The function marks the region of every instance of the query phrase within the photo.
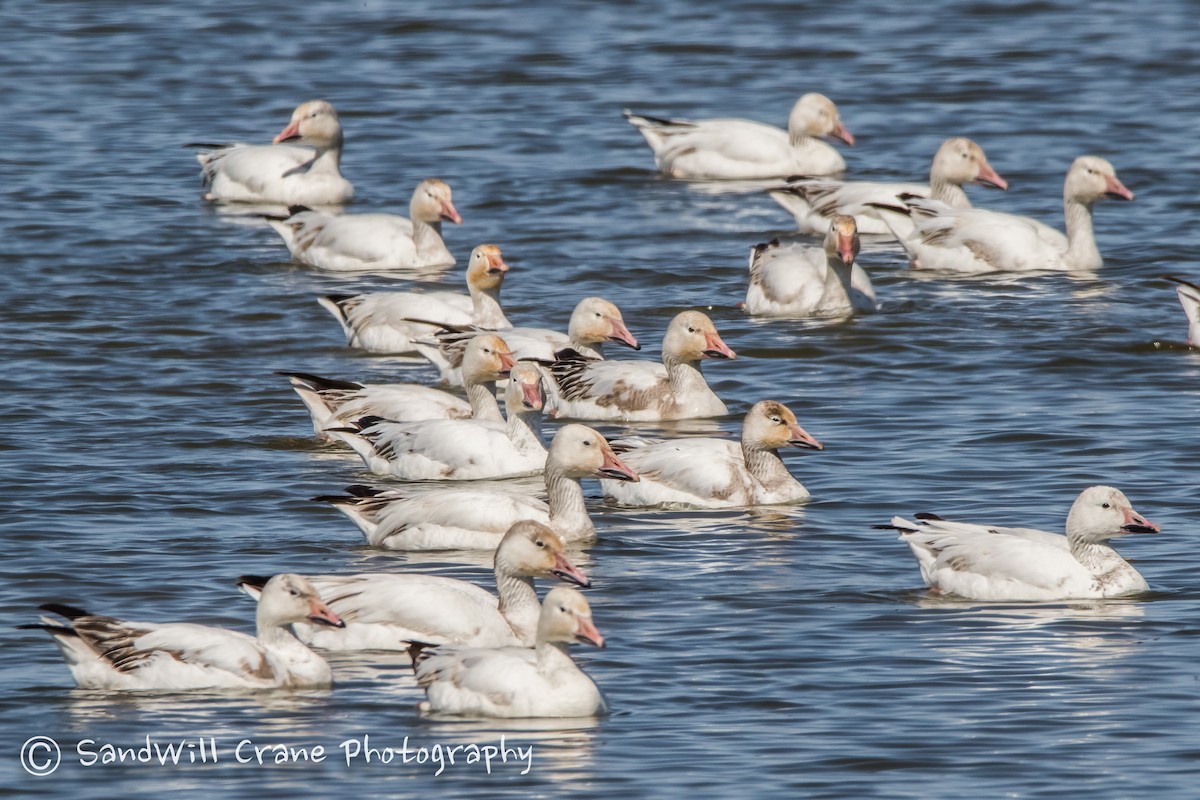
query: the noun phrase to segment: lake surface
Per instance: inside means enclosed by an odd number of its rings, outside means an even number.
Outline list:
[[[269,141],[300,101],[321,96],[337,105],[348,139],[342,170],[357,186],[355,209],[405,212],[414,183],[433,175],[449,181],[465,224],[446,231],[461,268],[473,244],[497,241],[512,266],[503,300],[517,323],[563,326],[576,299],[594,293],[616,301],[652,359],[667,321],[682,308],[705,307],[740,358],[705,369],[733,413],[710,426],[735,436],[743,413],[760,398],[785,401],[827,450],[786,456],[815,498],[804,507],[739,513],[653,513],[606,508],[587,484],[600,538],[581,560],[596,582],[588,597],[609,648],[575,653],[609,698],[611,717],[566,723],[421,720],[409,668],[386,656],[332,658],[338,685],[330,692],[124,696],[76,690],[58,652],[42,632],[7,630],[0,656],[0,794],[31,797],[361,795],[531,797],[1187,797],[1200,779],[1200,594],[1197,573],[1200,353],[1182,346],[1187,324],[1165,273],[1197,278],[1198,34],[1191,3],[931,2],[902,9],[886,2],[574,3],[195,3],[13,2],[5,3],[3,277],[6,418],[0,596],[12,625],[34,621],[38,603],[57,600],[136,619],[189,620],[250,630],[254,607],[231,584],[240,573],[418,570],[491,582],[482,565],[371,550],[337,511],[307,499],[370,478],[351,454],[315,442],[304,410],[276,369],[366,380],[433,379],[432,370],[350,351],[316,294],[408,285],[388,275],[332,276],[294,265],[271,229],[232,220],[203,203],[190,141]],[[783,125],[794,98],[810,90],[833,97],[859,146],[844,148],[849,176],[924,179],[934,149],[948,135],[971,135],[1012,187],[1007,193],[970,189],[975,203],[1061,223],[1061,178],[1074,156],[1091,152],[1110,159],[1137,202],[1096,206],[1097,235],[1107,263],[1097,275],[954,278],[910,274],[894,245],[867,243],[861,259],[877,285],[882,313],[848,322],[753,321],[740,313],[750,246],[791,232],[791,218],[762,193],[724,193],[654,177],[650,153],[620,109],[675,116],[741,116]],[[914,512],[1059,530],[1074,496],[1096,482],[1118,485],[1163,532],[1120,545],[1153,587],[1147,597],[1094,604],[980,605],[930,597],[906,545],[873,525]],[[75,745],[136,747],[154,741],[217,739],[218,764],[84,766]],[[526,761],[436,767],[433,746],[500,744],[535,749]],[[17,763],[22,741],[50,735],[65,751],[58,772],[33,779]],[[327,750],[325,761],[259,766],[243,742]],[[367,736],[372,748],[409,746],[412,762],[344,759]]]

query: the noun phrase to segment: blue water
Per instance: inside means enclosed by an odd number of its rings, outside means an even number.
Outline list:
[[[342,171],[357,185],[356,208],[404,212],[413,184],[435,174],[450,183],[465,223],[446,232],[461,265],[474,243],[498,241],[513,268],[503,296],[514,322],[563,326],[575,298],[598,293],[617,302],[651,358],[667,321],[681,308],[706,307],[739,360],[706,368],[733,413],[715,424],[733,435],[750,404],[768,397],[786,402],[828,450],[786,459],[815,497],[804,508],[704,515],[607,509],[588,486],[601,538],[581,560],[596,581],[589,598],[609,648],[576,652],[615,710],[599,722],[423,721],[409,670],[394,658],[335,656],[332,692],[124,696],[75,690],[56,650],[42,632],[6,630],[0,658],[0,793],[16,796],[444,796],[1067,797],[1193,797],[1200,772],[1196,557],[1200,353],[1182,346],[1187,324],[1163,273],[1197,278],[1198,35],[1191,3],[933,2],[902,8],[876,0],[841,3],[473,3],[138,4],[14,0],[1,6],[5,203],[1,205],[6,413],[0,596],[12,625],[34,620],[37,604],[57,599],[132,618],[197,621],[249,630],[253,607],[231,587],[239,573],[413,569],[489,582],[482,565],[372,551],[339,513],[307,499],[368,478],[355,458],[315,442],[302,407],[275,369],[368,380],[433,378],[432,372],[349,351],[315,294],[405,285],[385,275],[333,277],[292,264],[272,230],[233,221],[204,204],[189,141],[268,140],[301,100],[322,96],[337,105],[348,137]],[[971,191],[976,203],[1061,223],[1061,175],[1085,151],[1109,158],[1137,202],[1097,205],[1097,235],[1107,263],[1095,277],[948,278],[910,274],[894,246],[869,242],[862,257],[884,305],[880,314],[843,323],[757,322],[740,314],[750,245],[790,233],[791,219],[764,194],[718,193],[654,177],[649,152],[619,110],[683,116],[742,116],[782,125],[794,98],[809,90],[834,97],[859,147],[843,150],[850,175],[920,179],[942,138],[971,135],[1012,187],[1007,193]],[[929,597],[905,545],[872,525],[921,510],[988,522],[1060,527],[1074,495],[1091,483],[1117,484],[1164,532],[1121,545],[1153,587],[1149,596],[1097,604],[975,605]],[[345,761],[340,744],[367,736],[375,748],[467,744],[534,747],[533,760],[484,765]],[[149,735],[159,742],[217,738],[218,764],[84,766],[75,747],[140,747]],[[327,749],[323,763],[239,764],[239,741]],[[35,779],[18,766],[23,741],[53,736],[65,751],[56,773]]]

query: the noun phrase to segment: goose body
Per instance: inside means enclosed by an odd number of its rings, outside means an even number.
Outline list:
[[[768,125],[744,119],[670,120],[635,115],[626,110],[625,116],[642,134],[652,149],[658,170],[665,175],[677,178],[712,180],[756,180],[800,174],[825,175],[840,173],[845,169],[844,159],[835,149],[816,137],[833,136],[853,146],[855,138],[842,126],[836,105],[823,95],[810,92],[797,100],[789,116],[787,131]]]
[[[353,197],[353,185],[341,176],[339,166],[343,143],[343,132],[334,107],[326,101],[314,100],[297,106],[288,126],[275,137],[272,145],[235,144],[196,154],[207,189],[204,199],[221,202],[264,203],[289,205],[341,205]],[[296,146],[292,141],[312,147]]]
[[[1145,592],[1148,587],[1143,577],[1108,544],[1111,539],[1134,533],[1156,533],[1160,529],[1134,511],[1125,495],[1112,487],[1096,486],[1083,491],[1073,504],[1066,521],[1066,535],[1025,528],[1007,528],[952,522],[925,514],[915,522],[896,517],[891,525],[911,547],[925,582],[933,591],[981,601],[1044,601],[1116,597]]]
[[[257,636],[197,624],[136,622],[93,614],[67,606],[49,603],[44,609],[68,618],[68,624],[45,618],[36,627],[48,631],[61,650],[76,681],[81,688],[128,690],[180,690],[209,688],[254,689],[326,687],[332,684],[332,673],[327,663],[296,638],[290,626],[297,623],[314,623],[336,627],[345,625],[322,601],[313,586],[298,575],[282,574],[268,582],[257,610]]]

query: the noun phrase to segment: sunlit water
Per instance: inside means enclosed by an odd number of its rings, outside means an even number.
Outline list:
[[[609,648],[576,652],[615,710],[603,721],[494,723],[419,719],[410,671],[397,658],[335,656],[332,692],[119,696],[75,690],[55,648],[40,631],[8,631],[0,660],[0,791],[27,796],[105,797],[190,791],[278,798],[354,795],[610,796],[1041,797],[1193,796],[1200,768],[1196,567],[1199,354],[1180,345],[1187,324],[1163,273],[1197,277],[1196,23],[1190,3],[1036,2],[799,5],[785,2],[508,4],[192,2],[161,7],[18,0],[3,6],[5,107],[3,292],[6,366],[3,599],[12,624],[34,621],[37,604],[56,599],[135,618],[193,620],[248,630],[253,606],[231,586],[238,573],[413,569],[490,581],[482,565],[368,550],[345,518],[308,498],[369,478],[352,455],[316,444],[302,406],[274,370],[302,370],[352,379],[432,378],[432,372],[349,351],[315,294],[404,284],[383,275],[332,277],[293,265],[269,228],[233,222],[203,204],[189,141],[265,140],[282,128],[296,102],[319,96],[336,103],[348,135],[343,171],[357,185],[357,209],[405,210],[413,184],[433,174],[450,182],[465,223],[446,232],[461,265],[474,243],[497,241],[513,267],[503,294],[514,321],[562,327],[576,298],[595,293],[616,301],[652,358],[666,323],[680,308],[707,307],[739,359],[705,368],[733,413],[715,425],[732,436],[749,405],[768,396],[788,403],[828,450],[787,456],[815,499],[800,509],[700,514],[606,509],[588,486],[601,538],[581,559],[596,581],[589,597]],[[765,195],[720,193],[654,177],[648,148],[619,115],[623,107],[660,115],[745,116],[782,125],[792,101],[806,90],[833,96],[860,146],[844,150],[851,175],[921,179],[938,142],[951,134],[975,137],[1013,187],[1006,193],[971,189],[975,203],[1061,222],[1061,175],[1078,153],[1107,156],[1138,200],[1097,206],[1097,230],[1106,265],[1095,277],[951,278],[910,275],[894,247],[868,242],[862,259],[877,285],[883,313],[846,323],[757,322],[740,314],[750,246],[790,232],[790,218]],[[904,545],[873,525],[913,512],[1059,528],[1077,491],[1099,481],[1119,485],[1164,532],[1123,543],[1154,592],[1122,602],[993,607],[930,598]],[[219,764],[83,766],[76,742],[139,747],[145,740],[218,739]],[[420,747],[500,744],[533,749],[532,761],[446,766],[415,760]],[[18,767],[20,743],[37,734],[57,738],[66,752],[56,774],[35,780]],[[324,762],[259,767],[241,740],[327,750]],[[345,752],[368,736],[373,747],[411,745],[413,762],[345,761]]]

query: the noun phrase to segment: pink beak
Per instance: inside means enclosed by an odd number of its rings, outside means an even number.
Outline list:
[[[1134,201],[1134,194],[1129,190],[1114,176],[1106,176],[1106,195],[1115,199],[1124,199],[1130,201]]]
[[[635,350],[640,350],[640,345],[624,324],[622,320],[618,319],[610,319],[611,331],[609,338],[610,341],[624,344]]]
[[[319,600],[314,598],[310,604],[310,612],[308,619],[314,623],[340,628],[345,628],[345,622],[327,606]]]
[[[540,382],[521,384],[522,393],[525,405],[531,409],[536,410],[541,410],[544,404]]]
[[[711,333],[705,332],[705,348],[703,355],[710,358],[715,358],[736,359],[736,353],[729,348],[723,341],[718,334],[714,332]]]
[[[273,138],[273,144],[278,144],[282,142],[297,140],[301,138],[299,130],[299,121],[293,121],[282,131]]]
[[[855,235],[838,235],[838,254],[844,264],[853,265],[856,256],[855,239]]]
[[[976,182],[985,185],[1004,190],[1008,189],[1008,184],[988,163],[984,162],[980,164],[976,178]]]
[[[549,573],[560,579],[577,585],[583,588],[590,588],[591,584],[587,575],[577,568],[560,553],[556,555],[555,562]]]
[[[789,434],[788,445],[806,449],[823,450],[824,448],[823,444],[809,434],[797,424],[789,427]]]
[[[597,473],[597,477],[608,479],[636,482],[640,480],[636,472],[623,463],[610,448],[606,445],[604,449],[604,459]]]
[[[855,138],[843,125],[840,120],[830,135],[843,141],[848,145],[853,147],[856,142]]]
[[[442,206],[441,215],[442,219],[458,224],[462,224],[462,219],[452,203],[448,200],[442,202]]]
[[[602,649],[605,645],[603,636],[599,632],[590,619],[578,619],[578,627],[575,636],[577,640],[584,643],[591,644]]]
[[[499,352],[498,355],[500,362],[500,369],[498,373],[500,377],[507,376],[511,370],[515,365],[515,360],[510,352]]]
[[[500,256],[489,256],[489,260],[488,273],[505,273],[509,271],[509,267]]]
[[[1128,533],[1159,533],[1161,528],[1140,515],[1131,508],[1124,508],[1124,523],[1122,526],[1122,530]]]

